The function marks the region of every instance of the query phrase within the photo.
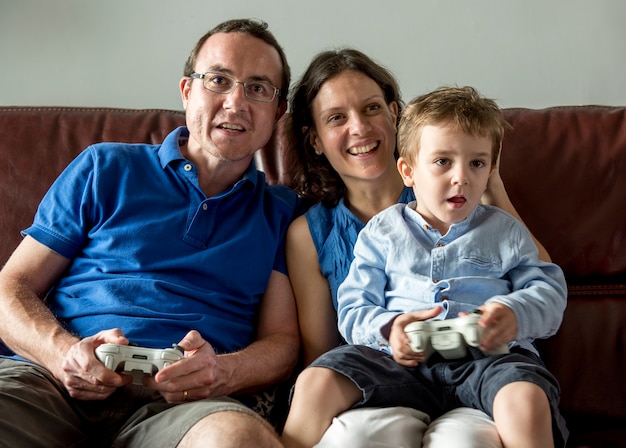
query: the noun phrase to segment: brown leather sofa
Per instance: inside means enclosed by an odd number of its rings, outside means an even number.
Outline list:
[[[512,201],[528,226],[549,251],[554,261],[564,269],[569,283],[568,305],[561,328],[556,336],[537,343],[549,368],[559,379],[562,389],[561,409],[568,421],[571,447],[626,447],[626,107],[581,106],[541,109],[506,109],[505,114],[515,129],[504,138],[501,173]],[[159,142],[173,128],[184,123],[184,115],[181,111],[65,108],[0,107],[0,264],[4,263],[21,238],[19,231],[30,224],[38,202],[58,173],[87,145],[100,141]],[[286,146],[280,136],[256,154],[257,163],[271,183],[287,183],[288,176],[283,165]]]

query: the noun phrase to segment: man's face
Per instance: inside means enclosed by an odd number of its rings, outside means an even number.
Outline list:
[[[191,154],[201,151],[204,157],[208,156],[219,161],[237,162],[241,161],[248,162],[256,150],[262,147],[271,137],[275,123],[285,110],[285,103],[279,103],[278,95],[269,103],[250,100],[245,96],[243,84],[237,84],[233,92],[224,94],[212,92],[204,88],[202,79],[183,78],[180,84],[183,103],[186,113],[186,119],[190,134],[188,150]],[[282,70],[281,58],[275,48],[259,39],[244,33],[234,32],[232,33],[217,33],[206,40],[197,57],[195,72],[202,74],[210,71],[223,73],[242,83],[251,80],[261,80],[266,81],[277,87],[281,86]]]

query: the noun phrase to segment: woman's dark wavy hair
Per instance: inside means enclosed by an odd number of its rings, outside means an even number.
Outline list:
[[[402,105],[399,87],[395,77],[386,69],[358,50],[349,48],[321,52],[314,57],[307,69],[291,91],[288,130],[291,137],[290,149],[287,153],[287,167],[292,176],[291,185],[307,203],[321,202],[328,207],[335,207],[345,192],[345,185],[339,175],[332,167],[324,155],[317,155],[310,142],[310,133],[314,126],[312,114],[312,104],[325,82],[345,71],[356,71],[364,74],[377,83],[382,90],[387,104],[395,101],[398,106],[398,120],[401,113]]]

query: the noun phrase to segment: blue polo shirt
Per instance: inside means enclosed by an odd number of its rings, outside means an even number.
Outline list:
[[[60,175],[41,202],[32,225],[23,232],[72,261],[67,270],[48,295],[48,306],[69,331],[84,337],[105,329],[120,327],[131,341],[145,347],[162,348],[177,342],[191,329],[196,329],[212,344],[217,352],[230,352],[246,346],[254,339],[259,304],[273,269],[286,274],[284,239],[286,230],[298,209],[298,199],[292,190],[281,186],[267,186],[263,172],[256,170],[253,161],[242,178],[230,189],[210,198],[198,187],[197,167],[182,156],[179,147],[188,137],[188,129],[181,127],[169,134],[161,145],[109,143],[96,144],[87,148]]]

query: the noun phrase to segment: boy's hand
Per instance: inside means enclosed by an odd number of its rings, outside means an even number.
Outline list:
[[[492,302],[479,307],[483,314],[477,324],[484,329],[480,343],[480,350],[487,351],[493,350],[514,340],[517,334],[518,326],[515,315],[511,309],[502,303]]]
[[[392,350],[393,358],[397,363],[406,367],[414,367],[425,360],[425,356],[423,352],[419,353],[413,351],[409,344],[409,339],[404,330],[405,326],[413,322],[426,320],[437,316],[441,312],[442,308],[438,306],[432,309],[420,311],[411,312],[399,315],[394,321],[392,325],[389,337],[389,342]]]

